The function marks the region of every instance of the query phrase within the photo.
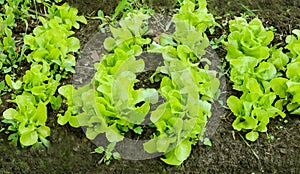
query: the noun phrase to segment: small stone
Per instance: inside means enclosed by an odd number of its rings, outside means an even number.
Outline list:
[[[280,153],[285,154],[287,154],[287,149],[285,148],[281,148],[279,149]]]

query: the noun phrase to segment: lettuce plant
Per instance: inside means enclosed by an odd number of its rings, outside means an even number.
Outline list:
[[[45,146],[49,147],[49,142],[46,138],[50,135],[50,128],[45,125],[47,118],[47,111],[46,104],[42,102],[38,102],[35,100],[35,96],[27,92],[22,93],[24,94],[18,96],[13,100],[11,102],[17,103],[18,109],[8,108],[3,114],[3,118],[4,118],[3,122],[9,124],[8,131],[14,132],[8,138],[8,140],[12,140],[12,144],[17,145],[19,139],[22,147],[34,145],[40,143],[44,144]]]
[[[299,30],[292,31],[297,37],[291,35],[286,38],[287,46],[284,48],[288,49],[287,53],[283,53],[283,48],[269,47],[270,43],[274,38],[272,30],[266,30],[263,26],[260,20],[256,18],[248,23],[245,19],[239,17],[234,20],[230,21],[230,29],[231,33],[228,37],[227,48],[227,54],[226,58],[230,63],[230,79],[233,83],[233,89],[243,92],[240,97],[230,96],[227,101],[228,106],[234,114],[236,118],[232,125],[235,130],[247,130],[246,139],[254,142],[259,136],[258,132],[266,132],[269,121],[277,116],[285,117],[285,108],[292,114],[300,114],[299,109],[299,92],[300,86],[298,69],[300,68],[298,47],[300,34]]]
[[[26,91],[34,95],[37,101],[39,102],[39,101],[43,102],[47,104],[55,93],[59,84],[59,82],[53,79],[53,77],[50,73],[50,68],[48,64],[44,62],[44,64],[43,65],[37,64],[36,63],[32,64],[30,70],[27,70],[21,80],[18,80],[15,82],[12,81],[10,76],[8,75],[5,76],[5,79],[8,85],[13,89],[17,91]]]
[[[54,64],[54,70],[51,70],[54,75],[56,71],[60,71],[63,73],[70,72],[74,73],[75,71],[73,67],[76,63],[75,56],[71,53],[76,53],[80,47],[80,43],[78,39],[74,37],[69,37],[75,33],[70,29],[73,27],[78,28],[79,26],[78,22],[86,23],[86,19],[82,16],[77,16],[77,9],[71,8],[69,5],[65,4],[61,6],[54,6],[51,8],[49,8],[50,13],[47,20],[42,17],[39,18],[43,25],[35,28],[32,35],[25,35],[24,40],[25,44],[29,46],[32,51],[27,57],[27,62],[41,62],[46,61],[49,65]],[[65,74],[62,75],[65,76]]]
[[[58,122],[60,125],[64,125],[69,122],[70,125],[75,128],[80,127],[77,117],[73,116],[78,113],[79,112],[77,112],[79,108],[76,106],[81,106],[82,104],[80,103],[81,101],[81,96],[77,96],[79,95],[84,91],[88,90],[87,86],[83,88],[80,88],[84,90],[79,90],[75,91],[78,93],[74,93],[74,87],[71,85],[67,85],[63,86],[58,89],[59,94],[65,97],[67,101],[66,103],[68,106],[68,108],[64,115],[58,114]],[[76,101],[79,102],[79,104],[75,103]],[[75,104],[73,104],[74,101]]]
[[[256,18],[249,22],[249,25],[244,18],[238,17],[236,19],[229,22],[230,32],[231,32],[228,37],[227,50],[226,60],[229,61],[231,68],[231,73],[230,79],[234,82],[233,88],[237,90],[244,90],[245,86],[244,79],[248,78],[257,73],[255,67],[257,67],[259,63],[269,58],[270,54],[270,50],[268,46],[273,39],[273,32],[269,30],[268,32],[263,26],[260,20]],[[272,66],[273,74],[269,74],[270,76],[264,78],[273,78],[274,73],[274,69],[273,65],[263,63],[267,66]]]
[[[170,61],[168,67],[171,78],[165,76],[162,80],[159,92],[166,100],[166,102],[158,107],[155,111],[153,111],[150,118],[156,127],[158,131],[151,140],[144,144],[145,150],[150,153],[159,152],[163,152],[166,157],[161,159],[168,164],[173,165],[180,165],[183,161],[187,159],[191,151],[192,145],[196,144],[199,139],[203,140],[203,136],[207,120],[210,115],[211,104],[205,98],[201,99],[202,91],[202,86],[198,85],[197,80],[200,79],[203,81],[207,80],[205,85],[209,85],[204,90],[211,94],[212,90],[211,85],[219,86],[218,81],[215,83],[211,83],[208,71],[202,71],[197,68],[193,69],[190,67],[184,65],[181,61],[176,58],[172,59],[169,58]],[[215,79],[211,78],[213,82]]]
[[[62,4],[64,5],[58,6],[59,5],[51,6],[52,7],[48,8],[48,12],[47,17],[50,19],[54,19],[60,22],[58,23],[65,26],[67,30],[71,30],[74,26],[75,29],[79,29],[80,26],[78,22],[85,24],[87,24],[87,22],[84,16],[78,16],[78,11],[77,9],[72,7],[66,3]]]

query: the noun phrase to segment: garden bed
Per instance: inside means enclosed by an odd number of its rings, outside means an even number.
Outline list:
[[[293,115],[287,115],[285,123],[281,119],[272,120],[268,126],[268,134],[264,133],[260,133],[258,140],[254,142],[245,141],[244,134],[234,130],[231,125],[235,117],[229,110],[222,113],[218,112],[214,114],[219,116],[220,122],[214,133],[210,138],[212,144],[211,148],[200,143],[193,147],[190,157],[179,167],[170,166],[164,163],[158,158],[143,160],[113,160],[109,166],[103,164],[98,164],[102,156],[93,152],[96,147],[93,143],[86,138],[82,129],[75,129],[68,125],[60,126],[57,122],[57,113],[48,108],[48,117],[47,124],[51,129],[51,135],[49,138],[51,145],[49,149],[45,148],[32,149],[28,148],[23,149],[9,145],[5,135],[1,132],[0,159],[0,171],[3,173],[176,173],[276,173],[300,173],[300,121],[299,116]],[[291,34],[293,29],[300,28],[300,2],[279,0],[280,1],[249,1],[245,0],[239,1],[232,0],[226,1],[211,0],[207,1],[209,11],[217,18],[217,22],[224,24],[223,29],[216,29],[215,34],[208,36],[211,38],[219,37],[223,34],[229,34],[228,21],[241,13],[247,14],[251,16],[253,12],[263,21],[264,26],[273,26],[277,29],[275,32],[275,39],[271,44],[275,44],[284,45],[284,40],[286,36]],[[105,1],[74,1],[70,0],[69,3],[78,9],[80,14],[89,14],[97,12],[99,8],[104,10],[105,13],[112,13],[117,4]],[[84,50],[84,46],[94,37],[98,30],[99,21],[95,20],[88,20],[88,25],[82,25],[75,35],[81,41],[81,50]],[[152,3],[153,7],[166,16],[172,13],[173,8],[171,3],[161,4]],[[1,115],[4,110],[12,105],[4,101],[9,97],[4,95],[0,111]],[[227,51],[220,47],[216,51],[219,58],[224,58]],[[226,83],[225,92],[228,94],[232,93],[232,87],[230,83]],[[78,79],[73,79],[78,75],[74,74],[72,79],[63,82],[64,84],[73,83]],[[84,64],[84,60],[79,57],[77,61]],[[161,6],[165,9],[161,11]]]

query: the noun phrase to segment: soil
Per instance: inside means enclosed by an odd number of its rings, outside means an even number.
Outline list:
[[[145,160],[130,160],[122,159],[117,161],[115,160],[108,166],[98,163],[102,156],[98,154],[92,153],[96,147],[93,143],[86,139],[82,129],[75,129],[69,126],[59,126],[56,121],[56,113],[49,109],[49,116],[47,124],[51,129],[51,135],[49,139],[51,143],[50,149],[42,148],[29,148],[23,149],[9,145],[4,134],[0,134],[0,173],[121,173],[296,173],[300,173],[300,116],[290,115],[286,116],[287,123],[280,119],[272,120],[268,127],[268,134],[261,133],[259,139],[253,143],[246,141],[242,138],[244,134],[234,131],[231,125],[235,117],[227,110],[219,110],[221,106],[215,105],[214,116],[219,122],[216,127],[208,132],[212,144],[211,148],[200,143],[193,147],[191,155],[180,167],[168,166],[157,157]],[[228,21],[241,13],[251,14],[250,9],[263,21],[265,26],[273,26],[277,29],[275,39],[272,44],[277,44],[284,45],[283,39],[294,29],[299,28],[300,20],[300,1],[296,0],[255,0],[251,1],[247,0],[229,0],[225,1],[213,0],[207,0],[209,11],[219,18],[217,21],[223,25],[223,29],[216,29],[215,33],[209,37],[219,37],[223,34],[228,33]],[[88,0],[84,1],[74,0],[67,0],[72,5],[78,8],[81,14],[89,15],[97,13],[97,9],[101,9],[108,14],[112,13],[116,6],[117,0]],[[84,26],[76,32],[76,36],[81,40],[82,50],[85,50],[85,46],[98,32],[99,21],[93,20],[89,20],[87,25]],[[160,1],[157,3],[149,0],[148,3],[158,11],[169,14],[174,6],[173,1]],[[93,70],[89,71],[78,75],[75,74],[71,80],[64,83],[83,84],[85,79],[78,80],[78,76],[89,79]],[[77,65],[91,66],[94,61],[92,55],[85,56],[84,53],[78,59]],[[225,83],[224,75],[222,88],[224,92],[221,96],[223,101],[228,93],[232,93],[230,83]],[[5,100],[9,98],[5,95],[2,99],[3,103],[0,108],[0,116],[6,107],[7,109],[9,105]],[[217,57],[224,58],[226,53],[222,47],[216,50]],[[95,47],[90,50],[97,49],[95,50],[104,49]],[[88,56],[91,60],[81,59]],[[78,66],[76,72],[82,72]],[[143,154],[135,153],[138,156]],[[134,153],[133,150],[128,153]]]

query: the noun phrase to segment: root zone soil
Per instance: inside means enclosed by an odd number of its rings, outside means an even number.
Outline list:
[[[75,129],[68,126],[59,126],[56,121],[57,119],[56,114],[49,109],[49,116],[47,124],[51,127],[51,135],[49,139],[52,146],[48,149],[44,148],[34,149],[24,149],[13,147],[5,140],[7,137],[0,133],[1,138],[0,151],[0,173],[300,173],[300,116],[288,115],[286,119],[289,123],[285,123],[279,120],[272,120],[268,127],[268,135],[261,133],[260,138],[254,143],[247,142],[242,138],[243,134],[238,132],[234,131],[231,125],[233,121],[234,117],[228,110],[225,114],[220,112],[221,121],[213,136],[211,138],[213,145],[210,147],[199,144],[194,147],[190,156],[181,167],[168,166],[157,158],[139,161],[126,160],[112,161],[110,166],[98,163],[102,156],[98,154],[92,154],[96,146],[86,139],[82,129]],[[224,30],[217,29],[213,37],[218,37],[227,32],[227,22],[235,16],[239,16],[242,13],[249,13],[246,8],[253,10],[264,23],[265,26],[273,26],[277,29],[274,44],[282,44],[286,35],[291,34],[292,29],[300,28],[300,2],[296,0],[273,0],[269,1],[259,0],[252,1],[242,0],[238,1],[234,0],[223,1],[215,0],[208,0],[208,7],[211,13],[220,18],[218,21],[224,24]],[[83,14],[95,13],[99,8],[105,10],[106,13],[111,13],[116,6],[117,0],[111,1],[96,0],[78,1],[69,0],[69,3],[75,7]],[[87,25],[82,27],[75,35],[80,39],[82,46],[90,40],[93,34],[97,33],[98,21],[90,20]],[[221,59],[227,53],[221,48],[215,51]],[[0,108],[1,114],[10,104],[4,101]],[[230,83],[227,83],[226,89],[228,93],[232,93]],[[157,5],[152,2],[152,6],[160,11],[161,3]],[[4,96],[1,100],[5,101],[8,97]]]

